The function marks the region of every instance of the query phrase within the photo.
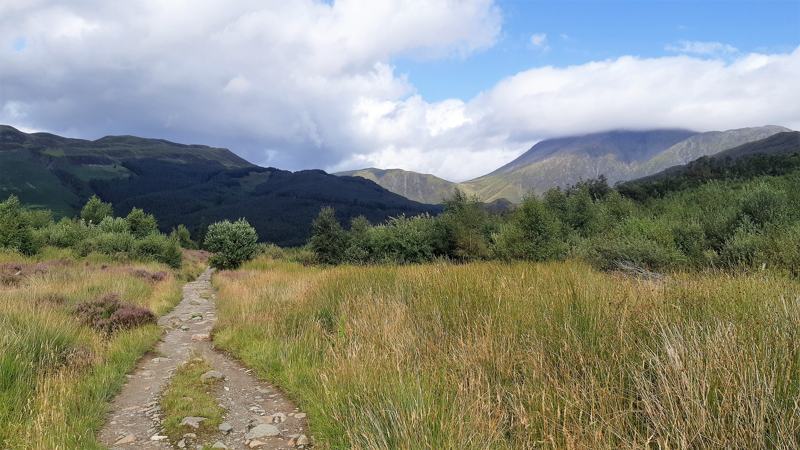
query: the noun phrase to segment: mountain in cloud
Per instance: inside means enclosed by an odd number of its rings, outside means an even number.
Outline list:
[[[117,214],[125,214],[136,205],[157,216],[163,229],[168,230],[181,222],[198,234],[209,224],[218,220],[245,217],[254,225],[263,240],[285,245],[297,245],[305,242],[311,222],[322,206],[333,206],[342,221],[362,214],[374,223],[396,215],[438,211],[437,207],[420,204],[388,191],[371,181],[356,177],[337,177],[318,170],[293,172],[255,166],[225,149],[128,136],[113,136],[91,141],[67,138],[45,133],[28,134],[7,126],[0,126],[0,198],[14,194],[27,204],[51,209],[58,215],[75,215],[89,196],[96,194],[113,203]]]

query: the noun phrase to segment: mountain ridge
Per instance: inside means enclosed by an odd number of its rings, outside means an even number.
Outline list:
[[[458,188],[484,202],[489,202],[504,198],[517,203],[530,192],[540,194],[552,187],[565,187],[583,180],[604,176],[611,184],[638,178],[740,145],[766,138],[780,132],[792,131],[784,127],[767,125],[721,131],[699,132],[684,129],[618,130],[561,137],[540,141],[518,157],[488,174],[460,183],[447,182],[448,189]],[[408,196],[417,195],[404,187],[388,181],[379,174],[380,169],[369,168],[347,172],[366,177],[401,195]],[[415,191],[438,190],[423,185],[427,176],[416,177],[415,172],[404,171],[407,179],[416,178]],[[439,189],[438,196],[443,195]]]
[[[302,245],[307,238],[312,220],[323,206],[334,206],[341,221],[361,215],[376,223],[401,214],[437,213],[441,208],[411,201],[363,178],[334,176],[319,170],[310,170],[293,172],[253,165],[227,149],[130,136],[111,136],[92,141],[62,137],[47,133],[24,133],[10,126],[0,127],[0,198],[13,194],[30,206],[52,209],[57,216],[74,216],[89,196],[96,195],[113,203],[116,213],[124,215],[134,206],[156,214],[164,231],[183,222],[197,236],[201,236],[206,226],[218,220],[245,217],[254,225],[263,240],[283,245]]]

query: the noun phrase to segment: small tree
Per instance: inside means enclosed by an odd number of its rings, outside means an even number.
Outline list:
[[[113,208],[111,203],[103,202],[100,198],[95,195],[93,195],[87,202],[81,211],[80,216],[85,222],[93,224],[99,224],[104,218],[113,216]]]
[[[190,249],[196,249],[197,245],[191,238],[191,234],[186,226],[180,223],[177,227],[172,230],[170,237],[177,241],[183,248]]]
[[[39,247],[33,235],[33,231],[26,213],[17,197],[12,195],[5,201],[0,203],[0,248],[6,248],[18,251],[21,253],[29,255],[36,253]]]
[[[215,254],[210,258],[210,264],[214,267],[220,269],[236,269],[254,256],[257,250],[258,233],[245,219],[240,219],[234,222],[226,220],[209,225],[204,244],[207,249]]]
[[[525,198],[508,223],[504,225],[495,237],[495,250],[498,256],[508,259],[523,259],[541,261],[561,257],[567,246],[560,239],[560,225],[558,219],[543,202],[532,196]]]
[[[142,209],[134,207],[128,215],[127,219],[131,233],[138,238],[142,238],[158,231],[158,225],[157,221],[153,215],[145,213]]]
[[[319,262],[325,264],[338,264],[343,260],[347,246],[347,236],[341,225],[335,215],[335,210],[330,207],[324,207],[312,224],[311,236],[309,240],[310,247],[316,255]]]

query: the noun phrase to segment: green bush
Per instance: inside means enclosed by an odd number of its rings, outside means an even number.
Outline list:
[[[419,263],[433,260],[437,255],[435,249],[444,237],[442,228],[438,226],[436,219],[427,215],[422,215],[413,217],[402,216],[390,219],[386,224],[369,228],[369,240],[370,252],[376,262],[407,263]]]
[[[496,256],[505,259],[523,259],[540,261],[562,257],[566,251],[566,247],[561,235],[561,226],[555,214],[541,201],[535,197],[528,195],[513,214],[509,222],[503,225],[498,233],[494,237],[494,251]]]
[[[336,218],[334,209],[329,207],[323,207],[320,212],[313,222],[311,228],[311,236],[309,240],[309,246],[315,254],[319,262],[323,264],[337,264],[343,261],[345,251],[348,245],[347,238],[347,234],[343,229],[338,219]]]
[[[96,231],[86,225],[83,221],[73,219],[63,218],[59,221],[51,224],[40,230],[42,236],[44,241],[47,245],[63,248],[73,247],[79,242],[87,238],[96,233]]]
[[[138,258],[147,260],[148,259],[164,263],[178,269],[181,266],[182,258],[180,247],[177,241],[162,234],[149,234],[143,238],[133,241],[133,254]]]
[[[214,252],[209,262],[213,267],[221,269],[236,269],[244,262],[249,260],[256,254],[258,238],[256,230],[244,219],[240,219],[235,222],[231,222],[227,220],[215,223],[209,226],[206,235],[204,245],[209,251]]]
[[[74,245],[75,250],[79,255],[84,256],[94,252],[109,255],[118,255],[123,254],[128,255],[132,252],[135,238],[129,233],[101,232],[81,241]]]
[[[588,246],[580,250],[594,265],[603,270],[611,270],[616,269],[621,265],[630,265],[650,270],[660,270],[674,268],[686,263],[688,259],[675,245],[672,229],[666,223],[647,218],[632,217],[622,223],[610,233],[596,236],[584,243]]]
[[[103,232],[116,233],[130,233],[130,227],[126,218],[108,216],[103,219],[99,224],[98,228]]]
[[[477,199],[468,197],[457,189],[454,196],[445,202],[445,212],[438,218],[436,226],[442,226],[443,240],[434,242],[435,252],[460,260],[470,260],[483,259],[489,257],[489,240],[494,229],[493,225],[489,219],[489,215]]]
[[[188,249],[196,249],[198,244],[191,239],[191,234],[186,226],[180,223],[176,228],[174,228],[170,234],[170,237],[174,239],[179,243],[181,247]]]
[[[371,225],[367,219],[363,216],[359,216],[352,219],[350,229],[348,235],[347,245],[342,258],[343,261],[351,264],[362,264],[371,260],[372,258],[371,252],[369,230]]]
[[[81,210],[80,216],[86,223],[95,224],[99,224],[104,218],[113,216],[113,208],[111,203],[103,202],[100,198],[95,195],[93,195],[87,202]]]
[[[138,238],[143,238],[151,234],[158,233],[158,225],[155,217],[151,214],[146,213],[141,209],[137,208],[133,208],[126,218],[130,228],[131,233]]]
[[[746,193],[741,201],[740,212],[742,219],[748,220],[757,226],[762,227],[768,224],[779,223],[783,222],[787,218],[788,212],[788,200],[785,193],[771,188],[762,184],[751,191]]]
[[[5,201],[0,203],[0,248],[4,248],[17,251],[23,254],[30,255],[35,254],[39,249],[41,244],[35,237],[29,218],[17,197],[12,195]]]

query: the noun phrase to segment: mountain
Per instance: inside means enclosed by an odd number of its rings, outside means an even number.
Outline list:
[[[589,179],[604,175],[611,184],[652,174],[671,166],[688,162],[701,156],[714,154],[726,149],[765,138],[788,129],[774,126],[767,126],[724,131],[701,133],[686,130],[658,130],[636,131],[619,130],[546,140],[538,143],[520,157],[489,174],[460,184],[461,188],[485,201],[504,198],[517,202],[528,192],[541,193],[552,187],[562,187],[573,184],[583,179]]]
[[[339,177],[317,170],[293,172],[255,166],[226,149],[126,136],[113,136],[91,141],[67,138],[45,133],[28,134],[7,126],[0,126],[0,197],[16,194],[25,204],[52,209],[56,215],[75,215],[88,197],[95,194],[113,203],[117,214],[126,214],[134,205],[154,214],[165,231],[182,222],[197,235],[210,223],[223,219],[247,218],[258,231],[263,240],[283,245],[301,245],[308,236],[310,224],[322,206],[333,206],[342,221],[362,214],[373,222],[382,221],[391,216],[438,212],[440,208],[415,202],[388,191],[371,181],[358,177]]]
[[[792,131],[786,128],[777,126],[763,126],[737,129],[725,131],[715,131],[700,133],[676,144],[651,158],[650,160],[634,169],[629,176],[633,178],[645,176],[655,173],[673,166],[686,164],[703,156],[710,156],[735,147],[751,142],[755,142],[769,137],[778,133]]]
[[[711,156],[703,156],[688,163],[671,167],[651,175],[618,184],[617,188],[624,195],[642,201],[652,197],[660,197],[668,193],[696,186],[712,180],[739,179],[747,179],[763,175],[778,176],[786,174],[800,167],[800,132],[780,132],[769,137],[722,151]]]
[[[371,180],[388,190],[418,202],[430,204],[441,204],[443,200],[452,196],[458,184],[443,179],[430,174],[425,174],[399,169],[388,169],[366,168],[364,169],[335,173],[340,176],[356,176]]]
[[[517,202],[530,191],[539,194],[552,187],[574,184],[582,179],[589,179],[604,175],[612,182],[625,176],[628,166],[647,159],[697,133],[689,130],[658,130],[638,131],[616,130],[607,132],[565,137],[542,141],[513,161],[487,175],[462,183],[465,190],[486,201],[502,198]]]

